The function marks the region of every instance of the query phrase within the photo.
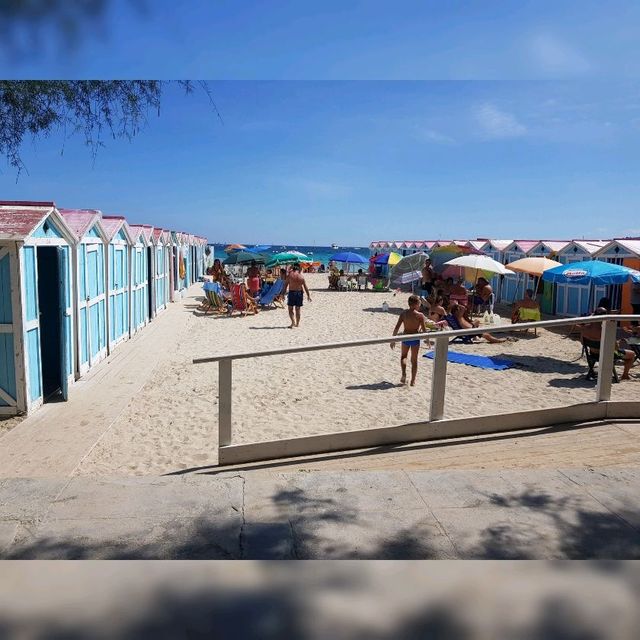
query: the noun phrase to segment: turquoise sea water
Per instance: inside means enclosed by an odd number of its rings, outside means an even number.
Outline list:
[[[327,265],[331,257],[338,252],[349,251],[360,254],[367,260],[371,254],[368,246],[360,247],[342,247],[335,249],[329,247],[301,245],[278,245],[270,248],[266,253],[278,253],[284,251],[297,250],[311,257],[314,261],[318,261]],[[226,257],[224,250],[225,245],[214,244],[214,253],[215,257],[222,258]]]

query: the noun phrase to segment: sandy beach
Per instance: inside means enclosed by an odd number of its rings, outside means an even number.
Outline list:
[[[192,365],[193,357],[391,335],[399,309],[405,305],[407,294],[328,291],[325,275],[312,275],[308,277],[313,301],[304,305],[301,327],[290,331],[286,309],[267,310],[255,316],[216,317],[198,312],[199,286],[192,287],[181,304],[185,313],[173,314],[176,338],[143,388],[75,471],[78,475],[157,474],[217,463],[217,365]],[[421,347],[417,385],[413,388],[399,385],[399,353],[387,345],[245,360],[234,363],[233,441],[240,443],[397,424],[420,420],[428,416],[432,361],[422,357],[429,347]],[[451,350],[507,358],[516,366],[502,372],[449,363],[445,417],[482,415],[583,402],[594,399],[594,384],[580,379],[587,367],[578,341],[547,331],[516,333],[519,341],[500,344],[451,345]],[[639,369],[634,368],[631,381],[613,386],[612,399],[637,400]],[[391,309],[382,311],[385,300]]]

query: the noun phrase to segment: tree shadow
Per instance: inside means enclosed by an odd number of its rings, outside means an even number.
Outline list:
[[[623,508],[628,520],[605,508],[595,511],[584,507],[578,496],[553,496],[545,492],[527,489],[523,491],[503,495],[495,494],[487,495],[494,506],[517,510],[524,514],[528,512],[545,516],[558,546],[556,551],[564,559],[622,559],[627,560],[640,558],[640,532],[629,521],[640,522],[640,512],[635,505],[628,504]],[[517,525],[502,522],[486,528],[481,534],[480,541],[469,551],[469,556],[478,559],[532,559],[537,556],[536,541],[539,535],[539,527],[525,523]]]

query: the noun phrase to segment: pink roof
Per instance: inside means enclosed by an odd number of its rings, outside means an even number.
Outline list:
[[[142,228],[145,239],[148,242],[150,242],[153,235],[154,229],[154,227],[150,225],[142,224],[144,225],[138,225]]]
[[[153,237],[156,242],[162,237],[165,232],[166,231],[161,228],[154,228],[153,231]]]
[[[52,210],[52,206],[42,206],[26,207],[21,205],[17,207],[0,206],[0,238],[5,239],[22,239],[26,237],[35,230],[46,216]]]
[[[489,241],[485,240],[470,240],[468,244],[472,247],[477,250],[479,250]]]
[[[141,234],[147,242],[147,238],[145,234],[146,228],[141,225],[128,225],[132,236],[136,242]]]
[[[76,209],[59,209],[67,225],[78,240],[82,239],[100,217],[100,212],[96,210]]]
[[[512,240],[506,240],[492,239],[488,241],[497,249],[497,250],[502,251],[514,241]]]
[[[537,245],[541,242],[538,240],[518,240],[514,241],[526,254]]]

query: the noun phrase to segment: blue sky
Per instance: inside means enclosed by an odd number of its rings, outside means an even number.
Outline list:
[[[0,176],[3,198],[52,199],[64,206],[96,207],[140,221],[201,233],[214,241],[363,244],[373,239],[472,237],[605,237],[640,234],[640,156],[640,2],[520,0],[516,1],[326,0],[322,2],[230,0],[170,2],[166,0],[109,0],[106,13],[84,24],[75,46],[60,52],[60,32],[53,26],[17,22],[14,29],[0,43],[0,66],[6,78],[208,78],[224,123],[219,123],[203,95],[184,97],[176,87],[167,90],[159,119],[151,114],[149,126],[132,143],[109,140],[94,162],[80,139],[63,140],[59,134],[24,147],[27,170],[16,185],[14,171],[7,167]]]
[[[59,135],[24,146],[24,157],[28,171],[15,182],[15,172],[6,168],[0,178],[4,199],[54,199],[60,206],[97,208],[126,215],[131,222],[146,222],[206,235],[212,241],[361,245],[377,239],[496,237],[542,238],[603,237],[640,233],[640,83],[591,81],[501,82],[210,82],[224,124],[217,119],[203,94],[186,96],[176,86],[166,92],[160,117],[151,114],[149,126],[132,142],[108,140],[95,161],[80,139],[63,140]]]
[[[81,23],[81,34],[74,55],[54,55],[61,40],[70,45],[72,39],[53,28],[32,29],[33,22],[16,21],[9,31],[30,55],[0,57],[4,77],[136,77],[242,79],[537,79],[598,76],[637,78],[640,71],[640,3],[634,0],[450,0],[431,0],[223,0],[106,0],[107,10],[95,20]],[[0,51],[9,41],[4,30]]]

